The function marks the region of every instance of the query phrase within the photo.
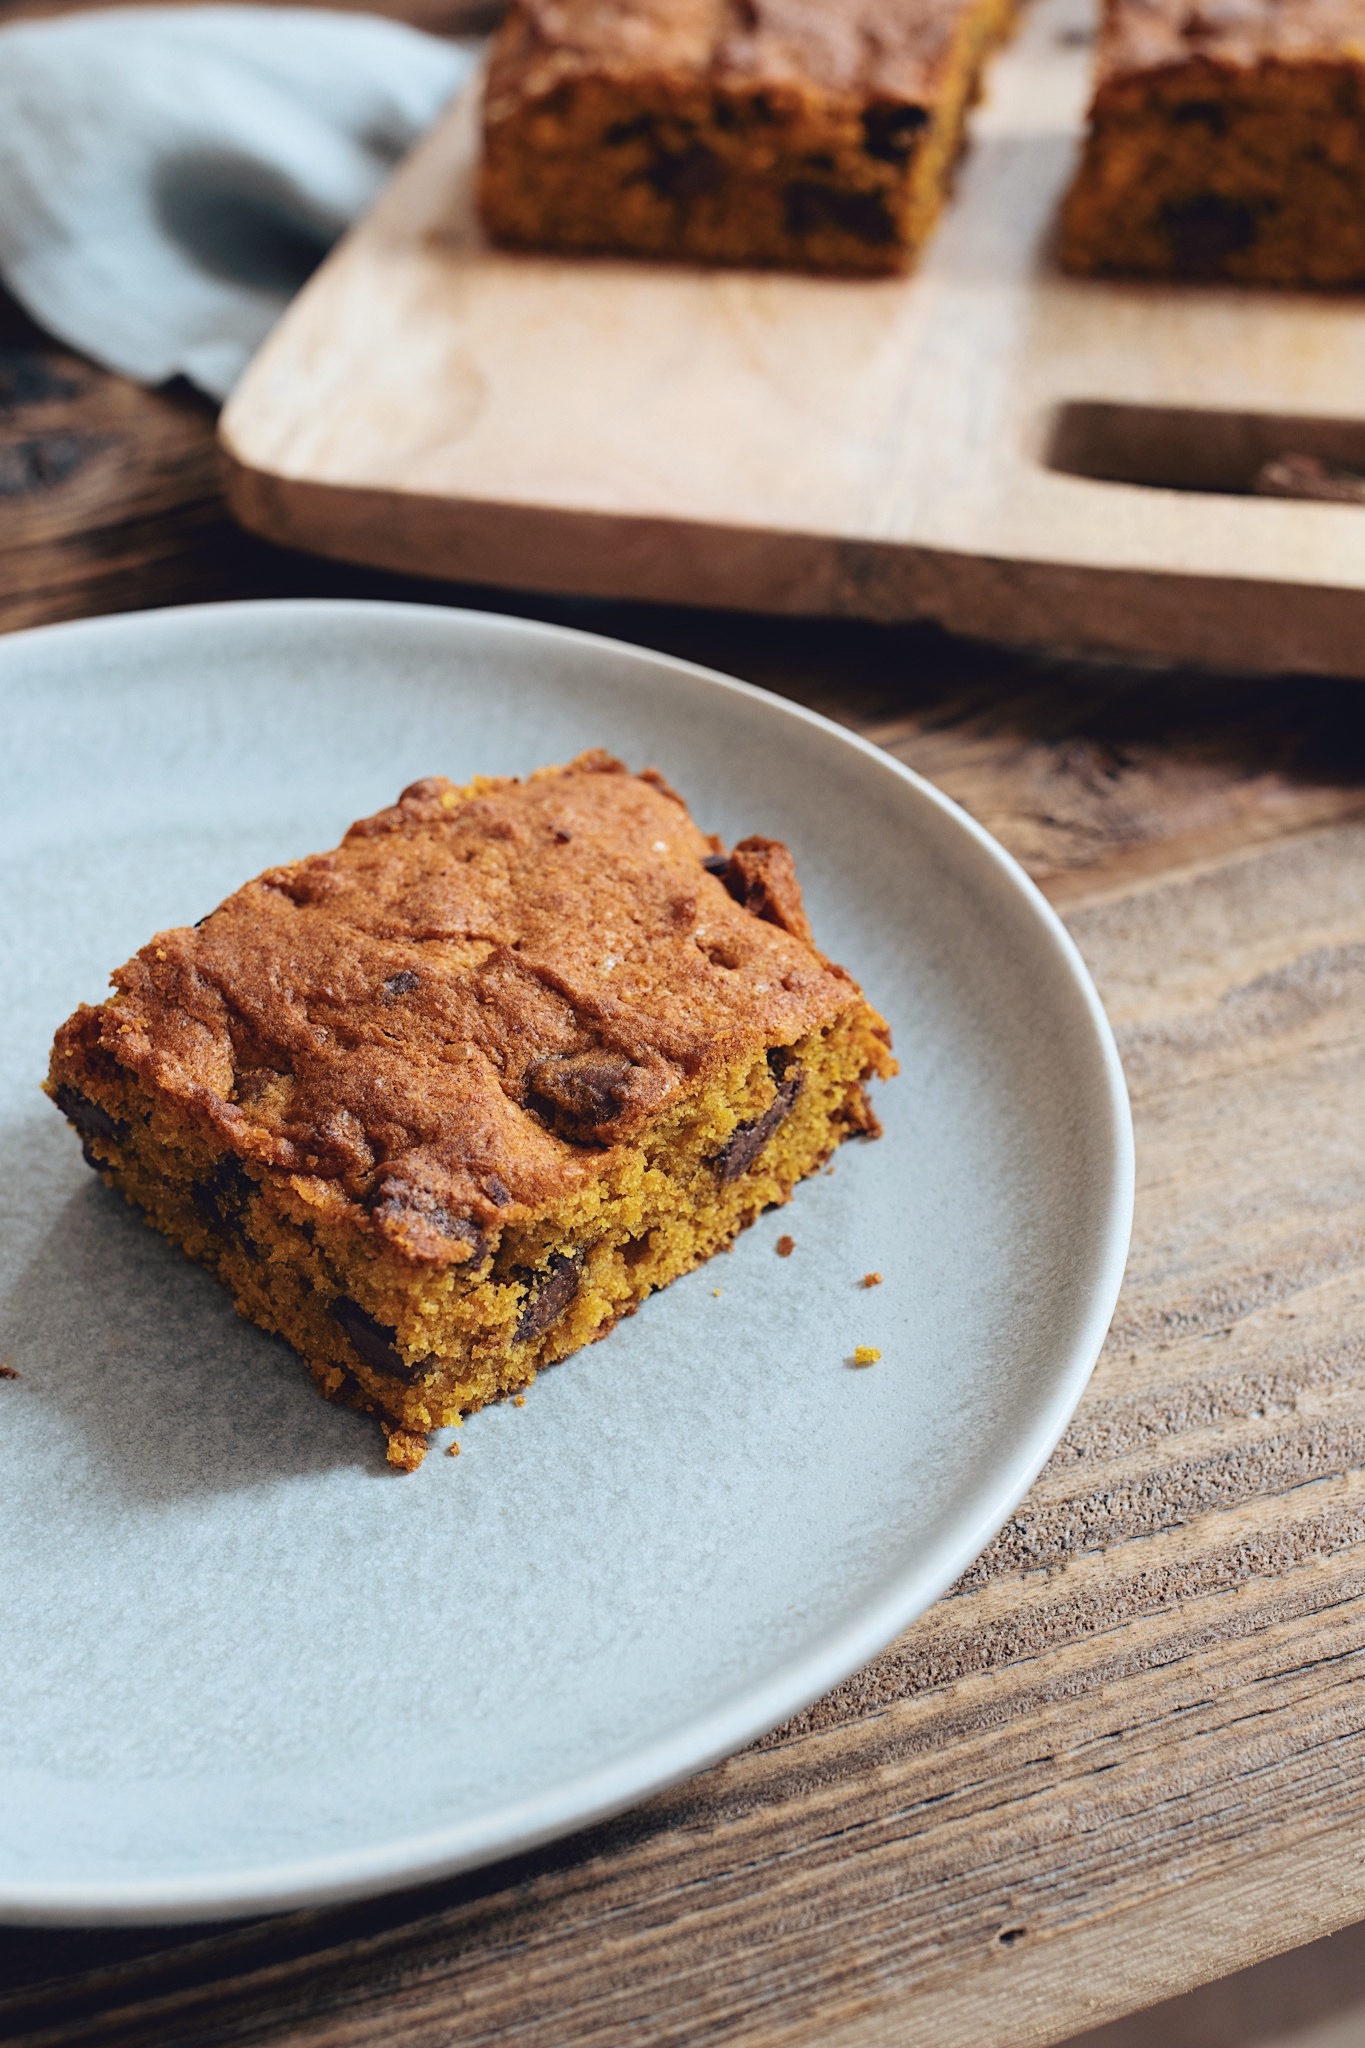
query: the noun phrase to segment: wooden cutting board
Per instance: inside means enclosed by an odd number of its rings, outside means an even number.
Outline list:
[[[994,63],[952,204],[916,276],[867,282],[505,254],[484,245],[471,210],[478,109],[466,101],[427,138],[295,302],[235,390],[221,421],[232,505],[244,524],[284,544],[403,571],[515,587],[787,612],[937,619],[955,630],[1020,643],[1253,668],[1365,675],[1365,507],[1252,496],[1249,483],[1266,457],[1301,452],[1365,470],[1365,298],[1064,279],[1050,255],[1057,210],[1073,164],[1089,86],[1089,0],[1034,0],[1016,40]]]

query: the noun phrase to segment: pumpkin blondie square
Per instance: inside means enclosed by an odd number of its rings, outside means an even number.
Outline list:
[[[906,269],[930,232],[946,197],[985,59],[1009,27],[1014,0],[513,0],[493,48],[485,95],[480,210],[489,235],[510,247],[619,253],[713,264],[771,265],[818,271],[880,273]]]
[[[1063,216],[1061,259],[1072,270],[1295,286],[1347,286],[1365,283],[1365,16],[1356,0],[1105,0],[1088,137]]]
[[[815,949],[787,848],[753,837],[726,853],[658,776],[593,753],[522,780],[418,781],[390,808],[352,826],[338,849],[268,870],[195,926],[161,933],[113,976],[114,995],[77,1011],[56,1034],[47,1091],[81,1136],[88,1162],[158,1229],[227,1284],[242,1314],[295,1346],[324,1394],[379,1417],[394,1465],[418,1465],[430,1431],[532,1381],[539,1369],[603,1335],[654,1291],[719,1251],[852,1134],[877,1134],[865,1084],[895,1072],[887,1028],[847,973]]]

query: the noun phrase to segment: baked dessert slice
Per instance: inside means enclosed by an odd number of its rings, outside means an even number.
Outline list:
[[[114,975],[111,999],[79,1010],[57,1031],[47,1090],[83,1139],[87,1160],[160,1230],[227,1283],[242,1314],[293,1344],[325,1394],[378,1415],[395,1465],[420,1463],[428,1432],[532,1381],[540,1368],[601,1336],[652,1292],[721,1249],[852,1134],[876,1134],[865,1083],[893,1072],[887,1028],[847,974],[815,950],[786,848],[749,838],[727,855],[662,781],[596,753],[521,780],[419,781],[390,808],[353,826],[338,849],[265,872],[193,928],[163,932]]]
[[[1337,286],[1365,282],[1365,20],[1358,6],[1338,0],[1107,0],[1097,57],[1096,83],[1084,156],[1064,209],[1061,259],[1072,270],[1233,279],[1277,285]]]
[[[484,224],[495,241],[521,248],[613,252],[714,264],[779,265],[820,271],[881,273],[905,268],[927,236],[943,203],[984,58],[1008,25],[1012,0],[514,0],[493,48],[486,88],[480,205]]]

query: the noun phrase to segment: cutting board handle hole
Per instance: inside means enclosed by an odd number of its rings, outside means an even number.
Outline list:
[[[1153,406],[1089,400],[1064,402],[1051,413],[1044,435],[1044,462],[1051,470],[1081,478],[1184,491],[1299,499],[1365,507],[1365,422],[1213,409]]]

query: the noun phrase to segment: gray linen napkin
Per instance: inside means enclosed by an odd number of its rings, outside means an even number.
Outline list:
[[[151,385],[180,373],[217,398],[224,396],[286,303],[331,242],[368,205],[397,159],[473,71],[478,44],[445,42],[378,18],[302,9],[208,6],[120,9],[0,28],[0,278],[40,324],[95,361]]]

